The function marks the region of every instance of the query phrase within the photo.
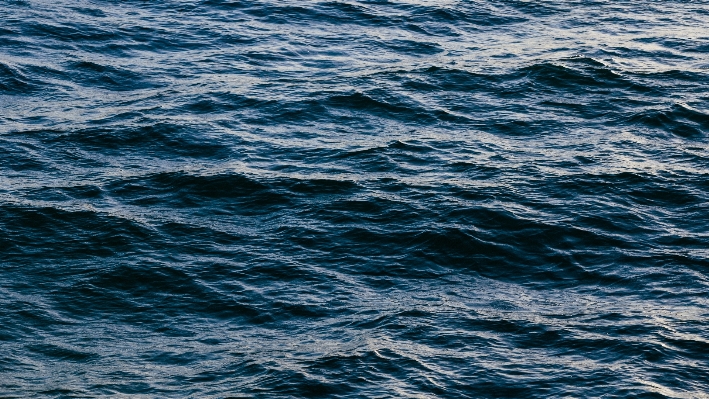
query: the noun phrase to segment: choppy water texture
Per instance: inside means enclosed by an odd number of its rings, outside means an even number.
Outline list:
[[[697,1],[413,1],[174,1],[0,0],[0,397],[295,397],[370,398],[635,397],[706,398],[709,392],[709,3]]]

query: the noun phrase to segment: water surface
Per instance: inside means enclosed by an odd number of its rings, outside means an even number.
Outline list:
[[[0,0],[0,321],[0,396],[11,398],[145,397],[526,398],[577,397],[702,398],[709,393],[709,300],[709,3],[702,1],[384,1],[203,1]]]

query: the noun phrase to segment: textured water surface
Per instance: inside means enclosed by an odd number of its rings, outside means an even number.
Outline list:
[[[531,398],[570,397],[706,398],[709,394],[709,5],[704,1],[524,1],[518,0],[204,1],[0,0],[0,397],[134,397]]]

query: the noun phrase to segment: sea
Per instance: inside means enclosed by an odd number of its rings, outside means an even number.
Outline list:
[[[0,0],[0,398],[709,398],[709,1],[513,0]]]

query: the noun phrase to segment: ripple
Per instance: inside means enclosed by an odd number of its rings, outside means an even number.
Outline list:
[[[0,183],[0,369],[0,397],[148,396],[153,397],[701,397],[707,391],[706,324],[709,128],[707,4],[672,1],[534,3],[526,1],[317,1],[294,5],[279,0],[179,2],[9,1],[0,3]]]

